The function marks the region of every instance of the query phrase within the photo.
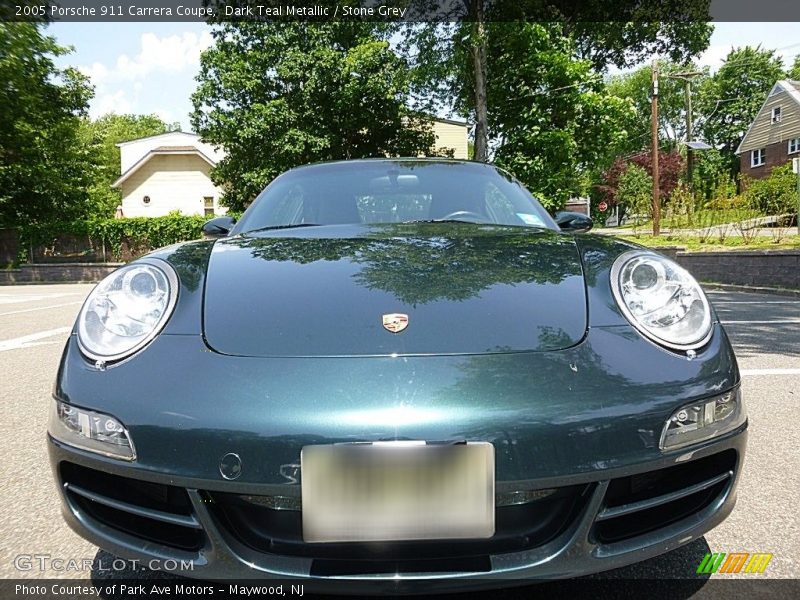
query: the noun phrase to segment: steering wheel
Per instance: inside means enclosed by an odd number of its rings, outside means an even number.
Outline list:
[[[473,220],[478,223],[486,223],[485,217],[473,211],[462,210],[452,212],[437,220],[445,221],[450,220],[466,220],[462,217],[467,217]]]

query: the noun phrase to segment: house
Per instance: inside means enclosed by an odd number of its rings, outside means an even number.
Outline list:
[[[116,215],[127,217],[162,216],[176,210],[188,215],[202,215],[211,217],[224,214],[228,210],[218,203],[223,190],[211,181],[210,171],[225,155],[224,151],[201,141],[197,134],[184,132],[171,132],[138,139],[116,144],[120,149],[122,175],[111,185],[122,192],[122,204]],[[433,119],[433,131],[436,140],[433,151],[451,150],[454,158],[468,159],[468,128],[466,123],[444,119]]]
[[[465,122],[446,119],[435,118],[433,121],[433,130],[436,140],[434,146],[434,151],[445,150],[452,150],[454,159],[468,159],[468,127]]]
[[[752,178],[767,177],[774,168],[791,162],[792,158],[800,156],[800,81],[780,80],[773,86],[764,103],[736,151],[740,158],[740,172]]]
[[[196,134],[177,131],[116,144],[120,148],[121,162],[121,175],[111,186],[122,191],[122,203],[117,215],[128,217],[151,216],[162,216],[176,210],[184,214],[212,216],[224,214],[227,210],[218,203],[223,190],[211,181],[210,171],[224,156],[224,152],[200,141],[200,137]]]

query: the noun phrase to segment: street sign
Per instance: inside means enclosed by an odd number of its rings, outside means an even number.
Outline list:
[[[605,201],[601,201],[598,205],[598,210],[602,212],[604,212],[608,209],[608,205]]]

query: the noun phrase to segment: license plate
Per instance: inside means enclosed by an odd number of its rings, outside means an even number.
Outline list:
[[[381,442],[370,444],[350,444],[305,446],[301,453],[303,538],[307,542],[385,541],[438,539],[490,538],[494,533],[494,447],[489,443],[482,442],[463,444],[426,444],[422,442]]]

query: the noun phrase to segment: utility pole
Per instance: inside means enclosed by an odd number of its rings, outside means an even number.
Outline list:
[[[692,138],[692,115],[691,92],[691,80],[687,78],[685,81],[685,85],[684,89],[686,108],[686,132],[687,154],[687,180],[688,188],[690,192],[693,190],[693,151],[690,145]]]
[[[652,138],[652,202],[653,224],[653,235],[657,237],[660,233],[660,210],[659,167],[658,113],[658,97],[659,91],[658,68],[658,64],[655,58],[652,63],[652,103],[651,116]]]
[[[702,75],[702,73],[695,71],[689,71],[685,72],[677,73],[667,75],[667,77],[683,80],[684,84],[685,106],[686,128],[687,172],[687,184],[691,192],[693,189],[693,180],[694,152],[690,145],[693,137],[692,91],[692,83],[693,79]]]

